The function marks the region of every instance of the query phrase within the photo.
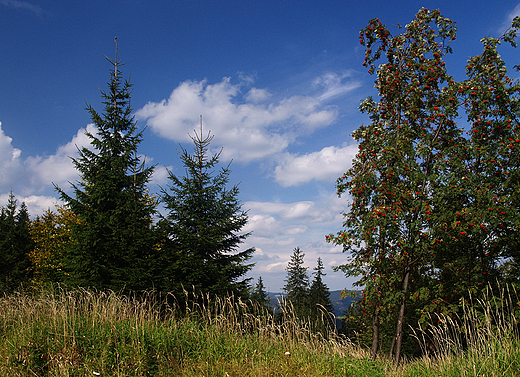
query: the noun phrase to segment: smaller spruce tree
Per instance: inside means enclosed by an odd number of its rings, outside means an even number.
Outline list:
[[[252,291],[250,298],[250,300],[264,306],[268,307],[270,302],[268,293],[265,290],[265,288],[262,277],[260,276],[257,283],[255,287]]]
[[[285,280],[286,284],[283,288],[286,295],[286,299],[293,305],[296,315],[300,316],[305,316],[309,314],[309,304],[308,300],[309,288],[309,278],[307,272],[307,267],[303,267],[304,261],[304,257],[305,255],[299,247],[296,247],[293,252],[286,268],[287,273],[287,277]]]
[[[327,333],[327,331],[334,327],[335,316],[334,315],[334,307],[330,298],[330,292],[328,287],[323,281],[322,277],[326,275],[323,271],[324,269],[323,263],[320,257],[318,257],[316,266],[313,273],[314,277],[309,290],[309,301],[311,317],[315,325],[315,329],[323,333]]]
[[[208,157],[209,144],[213,138],[209,132],[205,138],[201,126],[200,135],[196,133],[192,138],[195,146],[193,156],[181,147],[179,154],[186,169],[186,176],[179,177],[170,172],[169,177],[171,184],[168,190],[163,190],[162,198],[168,213],[159,225],[165,234],[162,257],[164,261],[164,288],[180,297],[185,290],[220,296],[234,295],[243,298],[248,298],[250,278],[242,278],[254,266],[247,263],[254,251],[254,247],[238,252],[240,245],[251,233],[240,233],[248,220],[247,213],[241,209],[241,204],[237,198],[239,190],[237,185],[227,189],[230,174],[229,165],[214,175],[213,169],[219,162],[220,153]]]
[[[323,262],[319,256],[317,260],[317,265],[314,269],[315,272],[313,272],[314,278],[311,284],[309,292],[309,299],[311,306],[311,312],[314,314],[320,314],[320,306],[328,312],[333,312],[334,308],[331,300],[330,299],[330,292],[328,287],[323,281],[322,277],[326,275],[323,271],[324,269]]]

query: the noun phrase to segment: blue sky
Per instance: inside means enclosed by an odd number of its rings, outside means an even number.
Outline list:
[[[334,180],[348,169],[358,148],[349,134],[366,120],[357,110],[360,100],[374,93],[372,77],[362,65],[364,51],[358,41],[358,34],[371,18],[378,17],[394,31],[397,24],[406,25],[420,8],[437,9],[456,22],[459,29],[457,39],[453,44],[454,54],[446,59],[449,72],[457,79],[463,79],[465,60],[481,51],[480,39],[485,36],[499,36],[513,17],[520,14],[520,1],[422,1],[374,1],[370,2],[336,1],[224,1],[204,0],[152,1],[132,0],[100,1],[0,0],[0,62],[0,205],[5,204],[10,191],[28,204],[31,215],[38,215],[58,202],[53,182],[65,188],[78,178],[68,156],[76,156],[76,146],[88,145],[83,129],[93,127],[85,108],[86,102],[102,112],[99,89],[106,89],[110,66],[104,56],[115,57],[114,36],[118,37],[118,55],[124,62],[123,75],[133,83],[132,105],[140,128],[147,126],[139,152],[150,162],[158,166],[150,187],[154,192],[167,183],[165,166],[179,176],[185,173],[176,152],[180,144],[189,150],[193,147],[187,134],[198,128],[199,116],[203,115],[204,127],[215,135],[212,145],[214,152],[223,147],[221,161],[225,166],[232,159],[232,183],[240,183],[240,198],[251,219],[245,230],[253,232],[244,247],[255,246],[257,251],[253,259],[256,265],[249,275],[256,280],[260,275],[271,292],[280,291],[284,284],[285,268],[295,246],[303,249],[310,273],[320,256],[326,267],[325,281],[331,290],[351,287],[352,280],[332,271],[331,267],[345,262],[347,255],[339,248],[325,243],[324,234],[340,230],[342,221],[341,211],[348,209],[348,197],[336,198]],[[519,62],[520,51],[503,45],[501,52],[510,68]]]

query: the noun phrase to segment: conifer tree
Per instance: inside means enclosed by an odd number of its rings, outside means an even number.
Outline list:
[[[131,113],[130,98],[132,84],[122,80],[116,47],[116,60],[107,59],[113,66],[107,92],[101,90],[101,96],[105,105],[104,112],[100,114],[90,106],[87,107],[97,131],[85,133],[90,138],[92,149],[84,147],[79,150],[79,158],[72,160],[82,179],[73,185],[74,197],[57,187],[61,198],[77,217],[79,221],[71,224],[71,243],[64,255],[64,268],[68,277],[67,282],[74,285],[87,286],[101,289],[128,290],[140,290],[153,288],[153,277],[152,265],[155,254],[155,233],[152,225],[152,217],[156,209],[156,203],[147,193],[147,185],[153,172],[154,167],[144,167],[144,163],[137,154],[137,148],[142,140],[142,131],[137,133],[137,126]]]
[[[182,146],[179,155],[186,169],[186,176],[180,178],[170,171],[169,177],[170,183],[169,190],[163,190],[162,198],[168,213],[160,225],[167,236],[162,247],[162,265],[166,266],[164,272],[163,288],[180,296],[184,289],[191,292],[223,296],[232,294],[244,298],[248,298],[249,280],[243,277],[253,266],[246,263],[251,257],[255,248],[238,251],[241,244],[251,233],[240,233],[248,220],[247,213],[241,209],[241,204],[238,198],[239,189],[237,185],[227,188],[230,172],[229,165],[223,168],[215,174],[213,170],[219,162],[220,153],[208,155],[209,144],[213,138],[209,133],[204,138],[201,118],[201,126],[200,135],[195,132],[195,136],[190,136],[194,144],[194,155],[189,154]]]
[[[262,277],[260,276],[256,285],[251,294],[250,299],[251,301],[256,302],[263,306],[269,306],[269,302],[270,302],[268,293],[265,290],[265,288]]]
[[[328,312],[333,312],[334,308],[332,303],[330,299],[330,292],[328,287],[323,281],[322,277],[326,275],[323,271],[324,269],[323,263],[321,257],[318,257],[317,264],[315,268],[313,273],[314,277],[311,283],[309,294],[309,299],[311,306],[311,312],[316,316],[320,311],[320,306]]]
[[[307,272],[307,267],[303,267],[304,261],[304,257],[305,255],[299,247],[296,247],[293,252],[286,268],[287,276],[285,280],[286,284],[283,288],[286,294],[286,298],[294,307],[296,314],[300,316],[309,316],[309,303],[308,299],[309,291],[309,278]]]
[[[33,242],[31,238],[29,230],[30,224],[29,214],[26,205],[22,202],[19,209],[17,207],[17,201],[13,193],[11,192],[6,206],[0,209],[0,292],[11,292],[20,287],[20,284],[29,283],[32,275],[31,265],[29,255],[33,247]]]
[[[334,307],[330,298],[330,292],[328,287],[323,281],[322,277],[326,275],[323,271],[324,267],[321,257],[318,257],[316,266],[313,273],[314,277],[309,290],[309,298],[310,314],[316,330],[325,333],[332,328],[333,328],[335,319],[334,313]]]

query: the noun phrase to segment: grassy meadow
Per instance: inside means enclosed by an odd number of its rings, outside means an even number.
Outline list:
[[[436,352],[415,360],[404,360],[397,370],[386,359],[370,360],[368,350],[333,332],[322,334],[311,331],[312,324],[294,317],[289,305],[282,305],[280,316],[251,304],[231,298],[212,300],[206,297],[184,307],[182,315],[176,305],[166,305],[149,294],[136,299],[110,292],[98,293],[84,290],[66,291],[59,289],[47,289],[37,293],[8,295],[0,298],[0,376],[310,376],[520,376],[520,348],[515,319],[507,308],[514,304],[509,300],[502,299],[501,305],[490,305],[479,311],[467,306],[463,319],[455,322],[445,317],[438,326],[416,331],[416,336],[422,344],[434,344]]]

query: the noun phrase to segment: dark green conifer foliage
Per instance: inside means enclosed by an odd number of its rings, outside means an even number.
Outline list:
[[[293,251],[293,252],[286,268],[287,273],[287,277],[285,280],[286,284],[283,288],[286,294],[286,298],[294,307],[296,314],[300,316],[308,315],[309,313],[308,297],[309,293],[309,278],[307,272],[307,267],[303,267],[305,255],[298,246]]]
[[[19,288],[21,284],[29,283],[32,275],[30,259],[29,254],[34,245],[30,236],[29,228],[30,224],[29,213],[24,202],[17,211],[17,201],[13,193],[11,192],[6,206],[1,208],[0,213],[0,292],[11,292]]]
[[[327,286],[323,281],[322,277],[327,274],[323,273],[324,267],[321,258],[319,257],[313,273],[314,277],[311,284],[309,292],[309,304],[310,314],[315,331],[320,332],[323,334],[327,334],[330,330],[334,328],[335,324],[334,307],[330,299],[330,292]]]
[[[93,122],[97,128],[96,133],[86,133],[91,141],[91,149],[84,147],[79,150],[79,159],[72,159],[82,179],[73,185],[74,197],[57,188],[61,197],[78,217],[80,224],[70,224],[72,233],[72,242],[64,257],[64,265],[69,277],[68,284],[93,287],[98,289],[131,290],[140,290],[153,288],[153,276],[152,265],[154,258],[155,233],[153,228],[152,217],[156,210],[156,202],[147,193],[147,185],[155,167],[144,167],[144,163],[137,154],[137,148],[142,140],[142,131],[137,133],[137,126],[131,113],[130,98],[132,84],[122,80],[116,51],[116,60],[107,59],[113,66],[107,92],[100,91],[105,107],[101,115],[89,105],[87,109],[90,113]]]
[[[167,190],[163,190],[163,198],[168,214],[161,224],[167,236],[163,249],[162,258],[166,267],[163,275],[168,278],[164,288],[178,295],[182,294],[184,289],[191,292],[222,296],[232,294],[244,298],[248,298],[249,280],[242,277],[254,266],[246,263],[252,256],[254,248],[238,252],[239,245],[248,237],[250,233],[239,233],[248,221],[247,213],[242,211],[238,196],[239,190],[237,185],[227,190],[230,174],[229,165],[216,173],[212,170],[218,165],[220,153],[208,157],[208,149],[213,136],[203,136],[201,119],[201,133],[191,137],[194,143],[194,155],[189,154],[182,146],[179,155],[186,169],[186,176],[179,177],[170,172],[169,177],[171,184]]]
[[[260,276],[256,285],[252,292],[250,297],[251,301],[256,302],[263,306],[269,306],[269,298],[268,294],[265,290],[265,288],[262,277]]]
[[[309,299],[311,307],[311,313],[314,315],[318,315],[320,312],[320,306],[328,312],[333,312],[334,308],[332,303],[330,299],[330,292],[328,287],[323,281],[322,277],[326,275],[323,271],[324,269],[323,263],[320,256],[317,261],[317,265],[314,269],[315,272],[313,273],[314,277],[310,287],[309,294]]]

